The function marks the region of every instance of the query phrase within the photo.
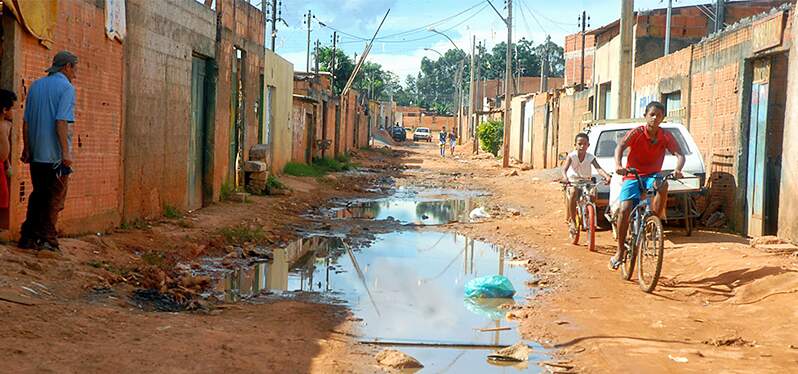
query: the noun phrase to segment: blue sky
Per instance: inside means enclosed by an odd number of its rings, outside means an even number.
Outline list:
[[[296,70],[305,70],[307,30],[303,20],[307,10],[311,9],[317,19],[312,22],[312,41],[319,39],[323,44],[330,43],[333,30],[320,26],[317,21],[321,21],[330,26],[352,35],[342,35],[340,45],[349,56],[360,55],[365,45],[364,41],[356,39],[370,37],[387,9],[391,11],[380,34],[383,39],[375,42],[368,60],[382,65],[399,76],[402,82],[406,75],[417,73],[421,59],[426,56],[434,59],[438,55],[423,48],[431,48],[443,52],[452,47],[450,42],[443,37],[429,32],[425,26],[450,17],[434,26],[438,30],[446,32],[460,48],[470,51],[471,34],[488,44],[488,48],[506,39],[505,28],[503,23],[484,0],[312,0],[300,3],[283,0],[283,17],[289,24],[288,28],[280,23],[277,40],[277,52],[292,62]],[[583,9],[588,12],[592,28],[599,27],[619,18],[621,0],[514,0],[514,41],[524,37],[538,43],[544,40],[548,33],[556,44],[563,44],[565,36],[579,30],[577,19]],[[668,4],[661,0],[639,0],[635,2],[635,10],[663,8]],[[674,6],[705,4],[710,1],[680,0],[674,2]],[[504,0],[493,0],[493,4],[504,14]]]

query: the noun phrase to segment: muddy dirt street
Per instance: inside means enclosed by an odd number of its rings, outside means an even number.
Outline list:
[[[798,289],[798,256],[752,248],[746,239],[728,234],[700,231],[687,238],[678,227],[667,227],[664,273],[654,294],[647,294],[606,267],[614,248],[609,230],[597,233],[597,252],[569,244],[559,184],[552,182],[558,172],[499,168],[501,162],[483,154],[473,156],[462,151],[442,159],[435,144],[411,144],[356,152],[357,169],[316,178],[279,177],[291,191],[277,196],[252,196],[245,202],[227,202],[173,217],[134,222],[109,233],[94,233],[63,240],[63,254],[49,255],[21,250],[10,243],[0,248],[0,372],[133,373],[137,372],[366,373],[393,370],[377,364],[378,353],[389,348],[411,356],[424,365],[422,372],[478,373],[487,372],[789,372],[798,366],[798,313],[794,306]],[[516,289],[515,297],[488,303],[463,298],[464,284],[477,276],[504,274]],[[520,341],[531,347],[530,361],[508,367],[488,364],[487,354]],[[473,219],[469,213],[482,207],[490,218]]]

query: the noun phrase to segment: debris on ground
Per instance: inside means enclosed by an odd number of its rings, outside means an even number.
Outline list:
[[[675,362],[680,363],[686,363],[689,361],[688,358],[685,357],[668,355],[669,359],[670,359]]]
[[[424,367],[418,360],[400,351],[391,349],[386,349],[379,353],[376,357],[377,362],[382,366],[397,369],[419,369]]]
[[[491,217],[489,213],[488,214],[484,207],[480,207],[473,209],[469,214],[469,218],[472,219],[478,219],[489,218]]]
[[[512,171],[505,173],[504,176],[508,177],[517,176],[519,175],[518,170],[512,170]]]
[[[493,275],[489,276],[481,277],[470,280],[465,286],[465,296],[468,298],[511,298],[516,292],[510,280],[506,277],[502,275]]]
[[[515,362],[528,361],[529,354],[534,351],[524,342],[519,342],[511,346],[503,348],[492,353],[488,355],[488,360],[497,361],[513,361]]]
[[[732,336],[730,337],[724,337],[713,339],[709,339],[702,341],[703,344],[712,345],[718,347],[724,347],[733,346],[737,347],[748,346],[754,346],[754,343],[746,340],[741,337],[737,336]]]

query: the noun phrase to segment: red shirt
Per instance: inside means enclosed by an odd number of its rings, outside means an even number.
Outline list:
[[[661,128],[657,130],[656,138],[652,138],[646,130],[646,126],[644,125],[633,129],[628,132],[623,139],[623,143],[629,147],[629,153],[627,159],[626,168],[635,168],[641,176],[653,174],[661,171],[662,165],[664,160],[666,149],[672,153],[680,153],[680,148],[671,134],[667,131]],[[629,174],[623,179],[635,179],[634,175]]]

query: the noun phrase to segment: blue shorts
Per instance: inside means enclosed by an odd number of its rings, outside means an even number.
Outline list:
[[[618,198],[620,202],[627,201],[632,201],[635,205],[640,202],[641,192],[638,183],[637,179],[633,179],[629,180],[624,181]],[[657,178],[654,176],[649,176],[645,177],[641,177],[641,178],[646,189],[654,188],[653,187]]]

